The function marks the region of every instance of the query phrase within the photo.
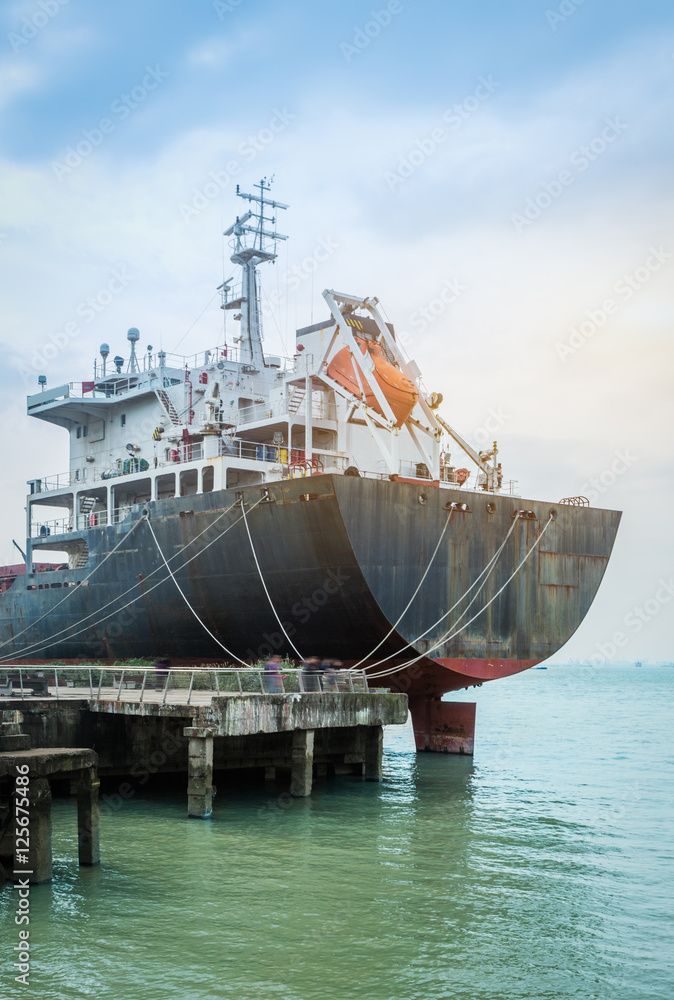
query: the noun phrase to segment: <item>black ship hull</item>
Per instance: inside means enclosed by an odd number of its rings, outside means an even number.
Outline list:
[[[550,656],[569,639],[588,611],[604,573],[621,516],[618,512],[444,489],[424,484],[325,475],[189,496],[137,506],[119,523],[63,536],[63,540],[84,539],[90,559],[84,568],[25,574],[0,596],[0,656],[17,661],[149,657],[165,654],[176,660],[229,660],[194,615],[241,660],[261,660],[274,651],[292,657],[313,655],[374,663],[387,658],[380,670],[419,657],[418,665],[391,678],[414,695],[435,695],[526,669]],[[469,590],[505,539],[517,511],[528,511],[518,521],[477,599],[461,620],[460,615],[477,591]],[[501,594],[481,612],[536,543],[552,512],[554,517],[539,543]],[[33,541],[33,559],[43,550],[58,551],[59,537]],[[147,518],[185,596],[169,576],[145,518]],[[422,588],[396,628],[391,631],[428,568]],[[139,520],[126,542],[99,569],[95,568]],[[442,639],[458,618],[457,630],[477,613],[477,618],[451,638]],[[258,567],[237,500],[243,500]],[[433,629],[426,631],[467,592],[465,599]],[[434,560],[428,565],[449,516],[450,520]],[[448,512],[452,503],[468,507]]]

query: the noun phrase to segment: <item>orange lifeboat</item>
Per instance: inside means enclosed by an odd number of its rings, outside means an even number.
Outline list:
[[[396,427],[402,426],[412,413],[418,399],[418,392],[413,382],[398,368],[389,362],[380,343],[356,336],[354,337],[363,354],[369,353],[374,363],[374,376],[386,399],[396,419]],[[334,356],[327,369],[327,375],[357,398],[361,399],[363,395],[354,367],[352,355],[349,347],[344,347]],[[382,410],[374,394],[369,387],[365,385],[365,401],[370,408],[383,415]]]

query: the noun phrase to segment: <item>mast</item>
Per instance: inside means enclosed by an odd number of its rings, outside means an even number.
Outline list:
[[[259,194],[250,194],[242,192],[237,184],[236,195],[252,204],[251,208],[225,231],[224,235],[233,237],[231,245],[235,249],[230,261],[242,267],[242,286],[241,297],[228,303],[225,307],[241,306],[241,329],[240,360],[260,371],[265,364],[262,346],[262,320],[260,307],[257,268],[260,263],[273,261],[277,258],[276,241],[289,238],[275,231],[276,215],[266,215],[269,210],[286,209],[290,206],[265,197],[271,187],[273,176],[268,184],[266,177],[253,187],[259,188]]]

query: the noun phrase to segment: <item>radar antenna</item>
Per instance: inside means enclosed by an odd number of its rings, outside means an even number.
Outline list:
[[[275,261],[277,242],[289,238],[276,230],[276,214],[270,214],[277,210],[286,210],[289,206],[266,197],[273,181],[273,176],[268,183],[265,177],[255,186],[260,194],[250,194],[241,191],[237,184],[236,195],[249,202],[252,207],[225,231],[224,235],[232,238],[231,245],[234,252],[230,260],[242,267],[242,290],[240,298],[223,304],[226,309],[241,306],[241,360],[259,371],[265,365],[262,347],[262,323],[257,274],[257,268],[260,263]]]
[[[127,373],[135,373],[139,372],[139,367],[136,352],[136,344],[140,338],[140,333],[138,329],[132,326],[127,333],[127,339],[131,346],[131,351],[127,369]]]

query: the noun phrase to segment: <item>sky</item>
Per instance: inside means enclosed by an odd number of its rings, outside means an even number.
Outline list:
[[[234,270],[224,258],[223,232],[241,209],[234,191],[274,176],[273,195],[291,208],[279,213],[278,228],[290,237],[262,280],[281,305],[266,307],[265,350],[291,355],[295,328],[323,317],[322,289],[377,296],[422,371],[427,389],[444,393],[442,415],[475,445],[497,438],[504,470],[523,496],[553,501],[583,493],[596,505],[624,511],[612,559],[590,614],[556,660],[674,660],[669,626],[674,604],[674,566],[671,522],[674,232],[673,157],[674,10],[670,0],[518,0],[343,2],[327,5],[300,0],[152,0],[96,4],[73,0],[28,0],[0,4],[0,284],[2,291],[0,402],[4,427],[0,563],[15,563],[23,535],[26,480],[67,470],[66,432],[26,416],[25,396],[37,390],[38,373],[52,385],[89,378],[100,343],[125,356],[127,328],[137,326],[145,343],[188,354],[216,344],[223,324],[215,287]]]

